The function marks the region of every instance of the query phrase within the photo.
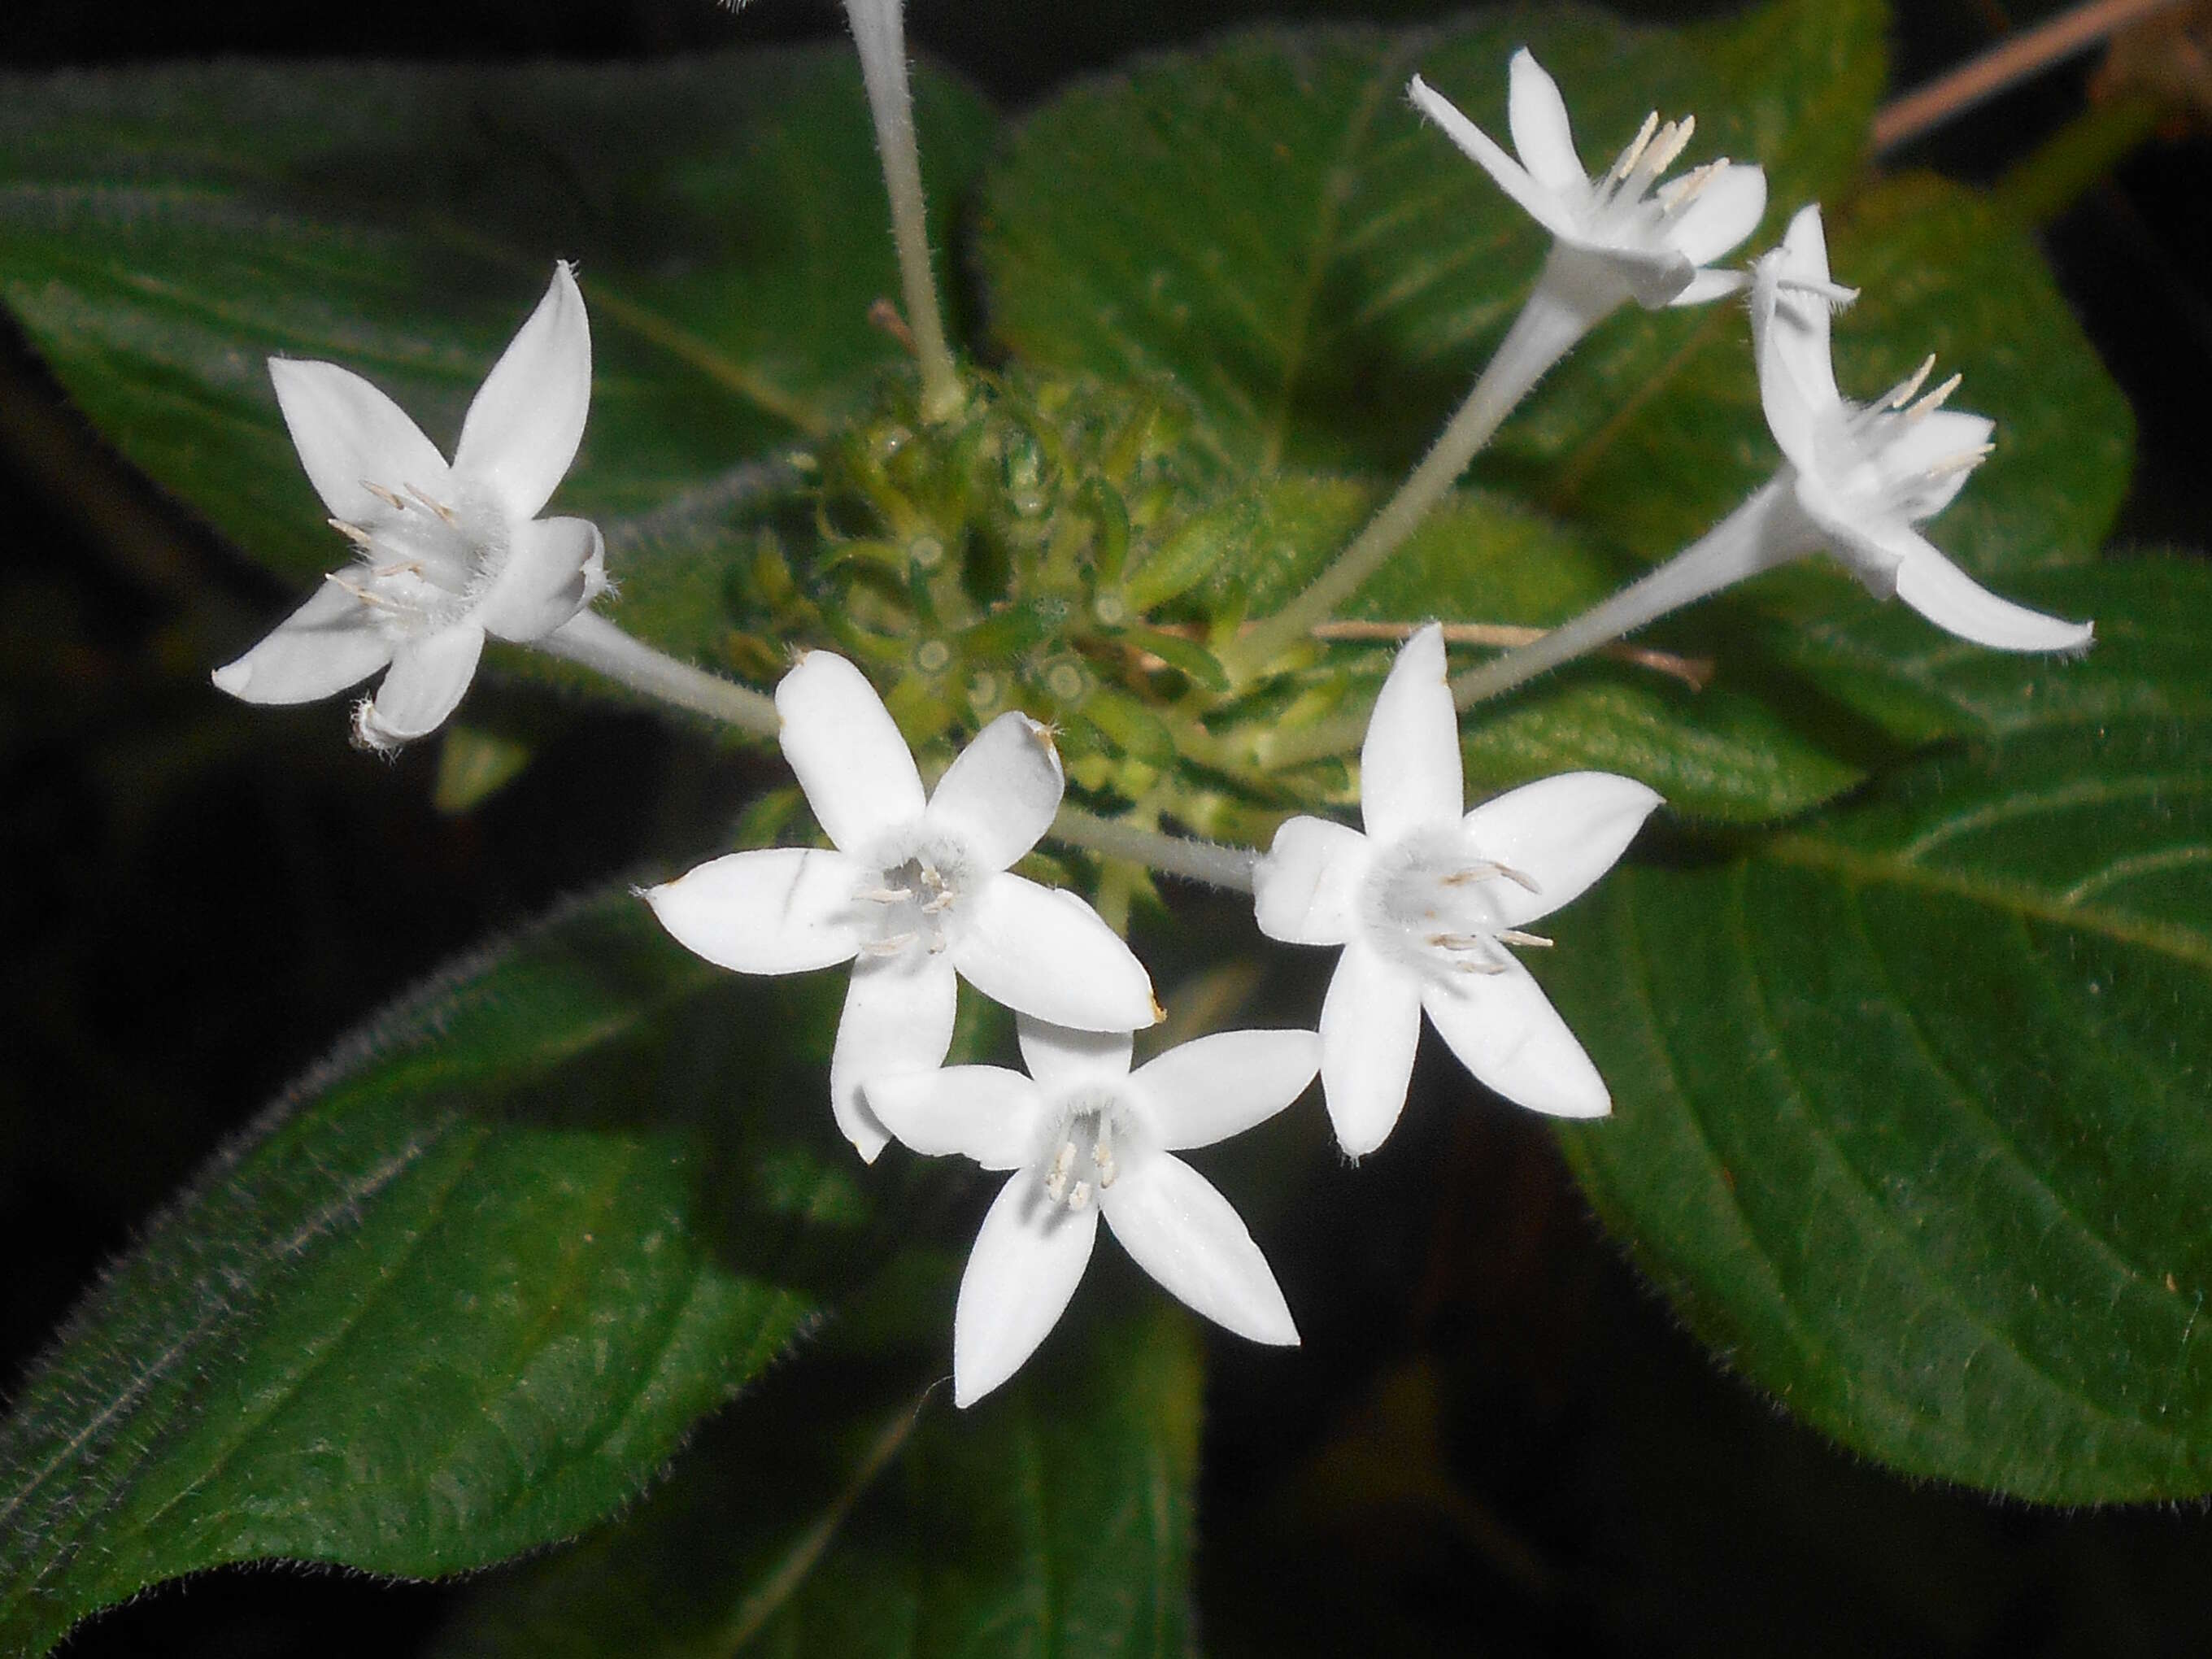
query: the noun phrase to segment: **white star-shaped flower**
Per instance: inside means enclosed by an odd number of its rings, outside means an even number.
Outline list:
[[[1082,1030],[1128,1032],[1160,1018],[1148,974],[1127,945],[1084,899],[1010,872],[1050,826],[1065,788],[1060,761],[1046,728],[1019,712],[1000,715],[955,760],[927,798],[911,753],[880,698],[850,661],[816,650],[783,678],[775,692],[782,749],[834,850],[780,848],[739,852],[715,859],[644,895],[672,936],[706,959],[734,971],[777,975],[855,962],[831,1060],[830,1091],[838,1125],[866,1161],[878,1155],[888,1136],[859,1093],[863,1079],[938,1067],[949,1050],[957,1003],[956,974],[994,1000],[1021,1012]]]
[[[1524,47],[1510,60],[1508,118],[1517,161],[1418,76],[1409,84],[1412,100],[1554,239],[1554,265],[1564,260],[1590,288],[1632,298],[1648,308],[1702,303],[1742,288],[1741,275],[1706,268],[1750,236],[1765,210],[1766,185],[1761,168],[1717,159],[1662,185],[1658,182],[1688,143],[1695,127],[1693,117],[1662,125],[1655,111],[1608,170],[1593,181],[1576,151],[1565,105],[1555,82]]]
[[[1975,643],[2011,650],[2063,650],[2089,644],[2093,626],[2051,617],[2001,599],[1973,581],[1913,528],[1947,507],[1990,450],[1991,421],[1942,407],[1960,382],[1957,375],[1923,394],[1934,360],[1875,403],[1860,406],[1840,395],[1832,366],[1828,262],[1818,205],[1798,211],[1781,246],[1755,264],[1751,301],[1755,354],[1765,418],[1789,464],[1784,475],[1808,527],[1807,539],[1831,549],[1881,597],[1893,593],[1942,629]]]
[[[1423,1011],[1474,1077],[1516,1103],[1559,1116],[1595,1117],[1610,1111],[1608,1091],[1582,1047],[1510,947],[1548,945],[1525,927],[1579,896],[1616,861],[1661,798],[1638,781],[1595,771],[1565,774],[1517,788],[1463,814],[1462,755],[1441,629],[1432,623],[1408,639],[1377,698],[1361,753],[1361,810],[1366,834],[1313,817],[1286,820],[1254,871],[1258,927],[1283,942],[1344,946],[1320,1017],[1324,1097],[1343,1151],[1356,1158],[1378,1147],[1392,1130],[1406,1099]]]
[[[437,729],[469,687],[486,638],[535,641],[563,625],[605,586],[602,535],[588,520],[538,516],[569,468],[584,433],[591,386],[591,348],[584,304],[569,266],[560,264],[546,295],[489,373],[469,409],[451,465],[405,413],[369,381],[331,362],[272,358],[268,364],[281,408],[307,474],[357,556],[253,649],[212,674],[217,687],[250,702],[289,705],[331,696],[389,666],[380,686],[355,713],[357,740],[387,750]]]
[[[981,1065],[871,1079],[865,1086],[868,1103],[902,1143],[924,1155],[965,1155],[987,1170],[1015,1171],[987,1214],[958,1291],[954,1336],[955,1401],[965,1407],[1009,1379],[1060,1318],[1088,1262],[1101,1215],[1136,1263],[1188,1306],[1230,1330],[1259,1342],[1290,1346],[1300,1339],[1272,1271],[1227,1199],[1175,1152],[1211,1145],[1273,1116],[1306,1089],[1321,1061],[1321,1038],[1306,1030],[1257,1030],[1215,1034],[1168,1050],[1133,1072],[1128,1035],[1091,1035],[1024,1018],[1017,1024],[1029,1074]]]

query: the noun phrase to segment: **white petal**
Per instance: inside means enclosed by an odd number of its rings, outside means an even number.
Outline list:
[[[1117,1085],[1129,1074],[1133,1038],[1128,1030],[1091,1031],[1072,1029],[1026,1015],[1018,1015],[1016,1023],[1018,1042],[1030,1076],[1048,1093],[1064,1094],[1086,1084]]]
[[[1271,1345],[1292,1346],[1300,1341],[1294,1321],[1264,1257],[1230,1202],[1188,1164],[1160,1152],[1138,1160],[1099,1194],[1099,1205],[1112,1231],[1133,1260],[1185,1304],[1238,1335]]]
[[[2019,651],[2066,651],[2087,647],[2093,638],[2093,623],[2065,621],[2014,605],[1983,588],[1932,545],[1912,535],[1918,546],[1901,561],[1896,570],[1896,595],[1936,625],[1960,638],[1994,648]]]
[[[988,1212],[962,1279],[956,1308],[954,1352],[956,1404],[965,1408],[997,1388],[1017,1371],[1058,1322],[1082,1276],[1095,1242],[1098,1212],[1095,1206],[1071,1212],[1047,1198],[1034,1171],[1024,1170],[1012,1177]]]
[[[604,587],[604,540],[595,524],[577,518],[557,517],[516,524],[507,562],[479,606],[477,617],[489,634],[500,639],[524,642],[541,639],[569,622],[592,595],[593,572],[599,573],[599,586]]]
[[[1342,1151],[1355,1158],[1373,1151],[1387,1139],[1405,1104],[1419,1038],[1420,1008],[1418,984],[1413,976],[1357,939],[1346,946],[1326,995],[1319,1023],[1323,1051],[1321,1070],[1325,1103]]]
[[[1670,241],[1692,264],[1704,267],[1733,251],[1753,234],[1765,213],[1767,196],[1766,182],[1760,167],[1730,163],[1714,174],[1675,220]]]
[[[1751,312],[1762,405],[1769,428],[1791,463],[1808,474],[1818,471],[1820,459],[1816,439],[1820,426],[1841,404],[1831,362],[1831,304],[1824,296],[1784,287],[1788,278],[1827,283],[1828,269],[1818,207],[1802,209],[1793,219],[1782,247],[1761,258],[1755,268]]]
[[[592,378],[591,345],[584,304],[568,264],[558,264],[548,291],[490,371],[473,400],[465,421],[453,466],[457,475],[491,488],[515,520],[536,518],[572,465],[586,422]]]
[[[356,713],[356,735],[372,748],[390,749],[425,736],[442,725],[468,690],[485,641],[484,629],[471,620],[416,639],[402,641],[395,648],[392,666],[372,698]]]
[[[1417,75],[1408,85],[1409,96],[1419,109],[1438,125],[1449,138],[1490,175],[1495,183],[1553,235],[1573,234],[1577,227],[1572,216],[1556,194],[1537,181],[1523,167]]]
[[[1673,307],[1684,308],[1705,304],[1741,293],[1749,284],[1751,279],[1747,272],[1736,270],[1707,268],[1698,270],[1686,286],[1668,303]]]
[[[1534,893],[1506,877],[1486,884],[1486,895],[1501,927],[1519,928],[1578,897],[1616,862],[1662,797],[1638,781],[1615,775],[1583,771],[1554,775],[1513,790],[1473,810],[1463,822],[1476,855],[1526,876],[1537,890]]]
[[[1401,651],[1373,708],[1361,754],[1361,810],[1367,833],[1378,845],[1388,845],[1413,830],[1456,822],[1463,808],[1462,766],[1457,720],[1447,680],[1445,651],[1440,626],[1432,623],[1413,634]]]
[[[1510,64],[1509,126],[1518,158],[1538,184],[1553,191],[1565,194],[1586,189],[1589,181],[1575,150],[1568,113],[1556,83],[1525,48],[1516,52]]]
[[[349,370],[323,362],[270,358],[267,365],[286,423],[309,479],[334,517],[360,526],[374,525],[393,515],[393,509],[366,487],[369,483],[396,491],[413,486],[439,499],[449,477],[447,463],[414,422],[377,387]]]
[[[862,1098],[884,1127],[910,1150],[927,1156],[964,1155],[987,1170],[1008,1170],[1031,1162],[1036,1152],[1043,1106],[1037,1084],[1021,1073],[992,1066],[963,1066],[862,1079]]]
[[[1060,805],[1065,785],[1060,759],[1048,728],[1023,714],[1009,711],[985,727],[945,772],[929,801],[925,817],[931,826],[957,837],[969,854],[991,871],[1005,870],[1034,847],[1048,828]]]
[[[923,787],[910,751],[878,694],[854,665],[831,652],[811,651],[779,683],[775,698],[782,722],[780,743],[819,823],[836,847],[848,853],[866,854],[887,830],[921,818],[925,806]]]
[[[1963,411],[1936,409],[1899,428],[1882,448],[1879,462],[1884,476],[1911,489],[1910,516],[1917,522],[1942,512],[1964,487],[1978,463],[1973,459],[1990,441],[1996,424],[1986,417]]]
[[[368,606],[336,583],[325,580],[303,604],[245,655],[212,672],[213,683],[222,690],[246,701],[261,704],[290,704],[316,700],[347,689],[386,665],[392,658],[392,640],[376,623]]]
[[[1161,1017],[1148,974],[1124,942],[1085,900],[1065,890],[1048,889],[1008,872],[987,876],[961,902],[964,913],[950,953],[960,973],[986,995],[1008,1007],[1051,1023],[1087,1030],[1124,1032],[1148,1027]]]
[[[851,959],[861,947],[862,937],[853,896],[861,872],[843,854],[820,849],[775,848],[737,852],[703,863],[674,881],[647,890],[642,895],[666,930],[689,950],[721,967],[742,973],[775,975],[812,970]]]
[[[839,1127],[866,1162],[872,1163],[888,1140],[888,1132],[861,1098],[860,1085],[911,1073],[931,1073],[939,1067],[950,1048],[957,1006],[957,981],[943,957],[860,957],[855,963],[833,1050],[830,1079],[833,1109]]]
[[[1159,1146],[1172,1152],[1205,1146],[1239,1133],[1280,1112],[1300,1096],[1316,1077],[1322,1060],[1322,1041],[1316,1031],[1271,1030],[1224,1032],[1201,1037],[1165,1051],[1131,1074],[1130,1089],[1146,1113]]]
[[[1610,1111],[1609,1095],[1593,1063],[1526,968],[1509,957],[1504,973],[1467,973],[1423,986],[1421,1000],[1437,1029],[1461,1060],[1480,1081],[1518,1105],[1554,1115],[1579,1118],[1601,1117]]]
[[[1269,851],[1256,862],[1254,871],[1255,919],[1262,934],[1284,942],[1316,945],[1341,944],[1356,928],[1360,888],[1371,866],[1372,845],[1361,832],[1327,820],[1299,816],[1285,821],[1277,830]]]

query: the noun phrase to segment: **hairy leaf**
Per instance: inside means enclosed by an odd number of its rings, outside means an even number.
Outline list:
[[[1799,1413],[1866,1455],[1905,1470],[2061,1503],[2175,1497],[2212,1488],[2212,1345],[2197,1343],[2212,1258],[2197,1197],[2212,1183],[2212,683],[2200,646],[2212,619],[2212,587],[2201,564],[2120,566],[2097,585],[2101,638],[2087,662],[2030,666],[1960,650],[1924,669],[1928,695],[1995,707],[1984,741],[1935,752],[1885,778],[1845,811],[1730,848],[1691,848],[1670,867],[1625,870],[1562,917],[1547,978],[1615,1090],[1616,1120],[1567,1132],[1568,1150],[1596,1202],[1710,1343]],[[2051,603],[2086,593],[2088,572],[2052,572],[2022,586]]]
[[[610,520],[729,488],[734,462],[829,426],[901,350],[867,319],[873,301],[898,292],[879,172],[851,51],[827,46],[629,66],[483,68],[215,64],[0,81],[0,295],[87,414],[124,453],[265,562],[303,580],[339,562],[343,551],[293,454],[263,364],[269,355],[331,359],[377,381],[443,447],[454,440],[467,399],[562,257],[576,259],[593,327],[596,394],[583,453],[554,507]],[[941,73],[923,72],[916,91],[933,205],[954,210],[993,133],[994,117],[972,93]]]
[[[618,893],[583,906],[454,971],[369,1026],[226,1153],[103,1279],[24,1385],[0,1436],[0,1648],[36,1653],[82,1616],[164,1578],[224,1563],[278,1556],[420,1577],[481,1565],[574,1533],[629,1499],[666,1459],[691,1421],[757,1375],[881,1258],[886,1214],[903,1203],[898,1181],[868,1182],[830,1126],[822,1066],[838,993],[830,979],[767,987],[713,969],[666,940],[637,899]]]
[[[921,1299],[931,1318],[913,1352],[851,1364],[870,1336],[832,1338],[844,1355],[816,1355],[804,1376],[779,1377],[686,1454],[672,1481],[634,1512],[568,1550],[507,1572],[471,1597],[435,1652],[454,1658],[578,1659],[616,1653],[646,1659],[742,1652],[916,1659],[943,1654],[1181,1656],[1184,1654],[1201,1370],[1190,1319],[1150,1293],[1144,1311],[1105,1319],[1083,1307],[1006,1390],[964,1413],[930,1379],[943,1375],[950,1279]]]

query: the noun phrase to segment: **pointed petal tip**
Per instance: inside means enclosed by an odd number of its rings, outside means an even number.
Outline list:
[[[210,678],[216,688],[235,697],[245,699],[252,678],[252,667],[244,657],[210,671]]]

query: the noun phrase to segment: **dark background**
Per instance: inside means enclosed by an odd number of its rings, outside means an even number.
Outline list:
[[[1217,1346],[1200,1566],[1203,1638],[1211,1651],[2148,1654],[2212,1651],[2212,1522],[2201,1510],[2058,1514],[1901,1482],[1832,1449],[1719,1371],[1602,1238],[1535,1118],[1466,1106],[1463,1090],[1412,1109],[1353,1203],[1317,1186],[1267,1243],[1279,1273],[1320,1315],[1295,1365]],[[434,811],[432,745],[385,765],[347,750],[333,707],[248,711],[212,692],[204,672],[275,620],[287,596],[101,453],[0,325],[0,1389],[12,1384],[94,1273],[228,1133],[360,1017],[451,952],[577,886],[696,854],[753,781],[653,719],[535,708],[528,695],[478,690],[543,727],[544,749],[523,778],[472,813]],[[15,0],[0,8],[0,67],[25,70],[223,53],[459,59],[637,57],[830,33],[838,14],[819,0],[761,0],[738,18],[698,0],[391,0],[374,7]],[[2178,125],[2053,225],[2047,245],[2063,285],[2139,411],[2142,465],[2123,539],[2203,544],[2206,388],[2212,374],[2212,149]],[[161,1590],[82,1632],[73,1655],[367,1656],[410,1652],[460,1590],[264,1570],[217,1573]],[[1415,18],[1453,9],[1414,0],[1113,0],[1047,7],[1022,0],[915,0],[912,34],[1015,110],[1069,76],[1260,15]],[[1893,159],[1989,180],[2081,111],[2092,58],[2037,79]],[[1898,86],[1917,84],[2051,6],[1904,0],[1893,40]],[[1629,13],[1669,21],[1716,7],[1638,0]]]

